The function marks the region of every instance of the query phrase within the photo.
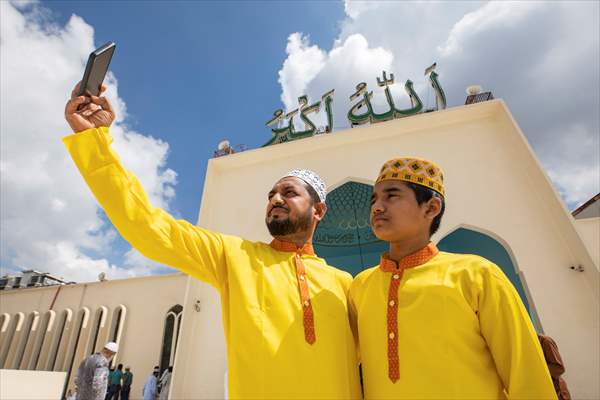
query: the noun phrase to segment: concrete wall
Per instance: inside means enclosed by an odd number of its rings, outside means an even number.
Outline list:
[[[567,367],[566,378],[576,398],[600,398],[599,297],[599,275],[590,255],[576,230],[571,217],[503,102],[496,100],[343,131],[209,160],[198,224],[204,227],[254,240],[270,241],[270,237],[264,223],[266,196],[273,183],[289,170],[295,168],[309,168],[317,171],[332,189],[350,180],[372,184],[383,162],[398,155],[413,155],[436,160],[446,172],[447,210],[439,233],[434,238],[435,242],[462,225],[492,234],[506,244],[523,276],[544,330],[557,341]],[[186,329],[186,358],[177,359],[176,368],[197,372],[194,379],[192,372],[178,384],[183,393],[191,393],[206,380],[223,374],[220,361],[215,368],[205,362],[204,352],[215,339],[212,335],[194,341],[192,336],[201,322],[186,317],[183,324]],[[582,264],[586,272],[575,272],[568,267]],[[188,296],[196,296],[193,282],[188,289]]]
[[[10,370],[0,369],[0,399],[7,400],[38,400],[56,400],[60,399],[66,377],[66,372],[29,371],[19,370]]]
[[[225,341],[221,316],[221,306],[218,292],[212,287],[193,278],[189,277],[184,308],[183,325],[180,340],[180,347],[177,353],[174,368],[175,373],[172,379],[171,399],[218,399],[224,397],[224,375],[227,363]],[[200,304],[200,311],[196,311],[195,305]]]
[[[590,204],[582,211],[575,216],[576,219],[595,218],[600,218],[600,200],[595,200],[594,202]]]
[[[600,270],[600,217],[595,218],[575,219],[574,221],[575,225],[593,260],[596,266],[596,268]]]

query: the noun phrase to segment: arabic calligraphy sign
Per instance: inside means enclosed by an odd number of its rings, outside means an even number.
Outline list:
[[[330,133],[333,129],[333,114],[332,109],[334,89],[322,95],[321,101],[309,105],[308,97],[304,95],[298,98],[299,107],[285,114],[282,108],[275,111],[273,118],[266,123],[266,127],[271,127],[272,137],[263,147],[284,142],[310,137],[320,133]],[[423,103],[413,88],[413,83],[410,79],[405,82],[404,88],[411,101],[411,107],[406,109],[397,109],[390,91],[390,86],[394,84],[394,74],[390,73],[389,79],[385,70],[381,78],[377,77],[377,85],[383,88],[389,108],[386,112],[376,113],[373,109],[371,101],[374,92],[367,90],[367,84],[363,81],[356,86],[356,91],[350,97],[351,101],[361,99],[351,107],[346,116],[351,126],[388,121],[393,119],[402,118],[424,112]],[[428,76],[431,85],[435,93],[436,101],[436,110],[445,109],[447,104],[445,94],[438,80],[438,74],[434,71],[436,62],[425,70],[425,76]],[[324,128],[319,130],[309,118],[309,114],[319,112],[323,104],[327,119],[327,124]],[[294,117],[299,113],[300,119],[304,124],[305,129],[297,132],[294,127]],[[287,126],[282,126],[283,119],[288,120]],[[364,112],[358,113],[361,108]]]

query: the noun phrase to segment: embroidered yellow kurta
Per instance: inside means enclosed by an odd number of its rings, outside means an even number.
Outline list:
[[[62,139],[84,179],[114,225],[129,243],[147,257],[180,270],[217,288],[221,296],[223,325],[227,343],[229,387],[229,398],[320,398],[360,398],[360,391],[354,338],[348,320],[347,295],[352,279],[349,274],[327,265],[322,258],[305,254],[301,255],[313,316],[315,340],[312,345],[306,341],[294,252],[276,250],[265,243],[253,242],[203,229],[182,220],[177,220],[161,209],[153,207],[136,177],[122,166],[117,155],[111,148],[112,139],[107,128],[90,129]]]
[[[377,266],[364,271],[357,276],[351,286],[349,300],[353,324],[358,332],[366,399],[556,399],[550,376],[532,323],[515,289],[499,268],[487,260],[477,256],[439,252],[423,264],[388,272]],[[397,306],[397,332],[390,332],[388,325],[388,308]],[[398,363],[388,359],[388,343],[393,351],[396,342]],[[397,300],[390,300],[389,290],[397,287]],[[398,276],[399,284],[393,285],[394,275]],[[399,364],[399,375],[394,369]],[[390,376],[398,378],[394,383]]]

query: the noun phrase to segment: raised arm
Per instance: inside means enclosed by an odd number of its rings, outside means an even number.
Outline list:
[[[482,334],[486,341],[493,357],[499,375],[503,382],[508,395],[508,399],[553,399],[557,398],[537,336],[528,314],[516,291],[510,282],[498,267],[493,264],[484,270],[481,291],[478,304],[479,308],[478,312]]]
[[[163,210],[152,206],[145,192],[136,176],[124,168],[118,156],[111,147],[112,141],[109,128],[115,118],[115,113],[108,99],[104,97],[89,96],[90,103],[84,96],[76,97],[77,85],[65,109],[65,117],[75,134],[65,137],[63,141],[82,176],[115,227],[128,242],[141,253],[157,262],[169,265],[219,288],[227,278],[222,235],[195,226],[184,220],[177,220]]]

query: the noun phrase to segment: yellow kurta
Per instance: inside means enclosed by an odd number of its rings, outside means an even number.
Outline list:
[[[557,399],[534,328],[515,289],[499,268],[484,258],[476,256],[440,252],[424,264],[404,269],[398,289],[397,319],[398,335],[399,380],[393,384],[388,375],[388,334],[387,322],[388,294],[392,273],[383,271],[378,267],[368,269],[358,275],[351,286],[349,300],[353,321],[358,331],[366,399],[505,399]]]
[[[327,265],[321,257],[302,255],[313,310],[316,341],[311,345],[305,341],[302,308],[300,301],[293,252],[277,251],[266,243],[254,242],[205,230],[182,220],[176,220],[166,212],[151,205],[137,178],[123,167],[117,155],[110,147],[112,139],[107,128],[98,128],[68,136],[63,140],[86,182],[114,225],[129,243],[147,257],[180,270],[212,285],[221,293],[222,315],[228,353],[229,398],[334,398],[343,399],[360,397],[360,390],[354,338],[348,321],[347,294],[352,279],[349,274]]]

